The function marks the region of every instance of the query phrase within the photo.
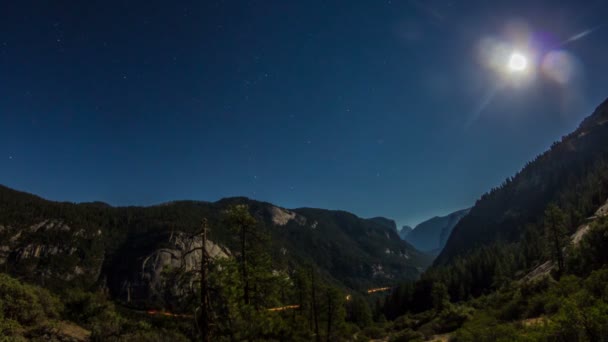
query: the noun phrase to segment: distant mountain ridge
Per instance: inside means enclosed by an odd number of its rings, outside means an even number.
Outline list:
[[[348,212],[310,208],[288,209],[242,197],[228,198],[215,202],[177,201],[149,207],[113,207],[97,202],[80,204],[48,201],[37,196],[0,186],[0,265],[6,271],[23,279],[51,287],[74,286],[107,288],[113,298],[134,303],[149,303],[159,296],[158,285],[162,283],[163,269],[185,261],[188,267],[194,266],[195,253],[182,262],[179,257],[190,247],[200,246],[200,240],[191,234],[199,229],[202,219],[207,218],[210,226],[209,241],[205,248],[209,254],[219,257],[229,257],[237,250],[232,233],[223,226],[222,213],[234,205],[245,204],[259,223],[260,229],[267,230],[271,238],[270,253],[276,267],[288,270],[313,264],[327,280],[346,288],[361,290],[376,286],[386,286],[405,280],[414,280],[430,264],[431,258],[400,239],[393,221],[383,218],[364,219]]]
[[[414,229],[410,226],[406,225],[404,225],[399,232],[399,235],[401,239],[406,240],[407,235]]]
[[[420,223],[403,238],[418,249],[427,252],[436,253],[444,247],[447,240],[454,227],[463,217],[467,215],[470,209],[470,208],[457,211],[444,216],[437,216]]]

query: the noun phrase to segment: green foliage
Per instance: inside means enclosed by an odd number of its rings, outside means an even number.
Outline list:
[[[450,300],[447,288],[443,283],[439,282],[435,282],[432,287],[431,298],[433,307],[437,312],[441,312],[449,307],[450,303]]]
[[[513,324],[505,324],[501,323],[494,317],[480,312],[476,314],[475,319],[465,323],[463,327],[456,332],[452,337],[452,341],[459,342],[477,342],[514,341],[519,340],[519,335],[516,328]]]
[[[608,218],[601,218],[591,224],[589,231],[581,240],[578,247],[570,250],[568,261],[568,271],[582,276],[589,274],[592,270],[600,268],[608,264]]]
[[[116,312],[115,305],[104,295],[100,293],[92,293],[79,290],[72,290],[66,294],[64,298],[67,318],[84,326],[91,330],[92,334],[91,339],[101,341],[120,337],[125,320]]]
[[[335,287],[329,285],[321,278],[313,267],[299,268],[291,272],[273,263],[268,252],[269,246],[272,242],[263,224],[250,215],[248,208],[243,206],[233,206],[227,211],[225,222],[234,233],[236,258],[216,259],[210,265],[208,287],[212,293],[211,300],[213,327],[212,335],[214,340],[229,340],[233,341],[258,339],[307,341],[314,337],[325,340],[341,340],[348,333],[345,308],[345,293]]]
[[[59,299],[48,291],[38,287],[24,284],[13,278],[5,274],[0,274],[0,335],[10,337],[17,339],[35,334],[36,331],[43,329],[60,317],[63,307]]]
[[[424,341],[424,335],[418,332],[414,331],[410,329],[405,329],[405,330],[398,332],[400,333],[395,334],[389,338],[389,342],[419,342]]]
[[[183,335],[177,332],[169,330],[143,330],[143,329],[121,335],[117,341],[122,342],[129,342],[133,341],[142,342],[163,342],[167,341],[176,342],[186,342],[191,340]]]
[[[95,341],[164,341],[163,336],[172,336],[171,341],[184,341],[189,340],[179,330],[174,328],[166,329],[146,323],[141,316],[133,318],[126,318],[117,312],[115,305],[111,302],[101,293],[91,293],[73,289],[67,289],[61,298],[45,289],[35,286],[23,283],[5,274],[0,273],[0,341],[51,340],[61,340],[65,338],[65,326],[62,322],[72,321],[78,324],[78,329],[90,333],[90,340]]]
[[[545,211],[544,223],[545,231],[545,235],[550,242],[547,247],[549,253],[558,266],[558,272],[563,272],[565,267],[564,254],[564,249],[569,241],[568,232],[566,225],[566,218],[564,214],[558,206],[552,203],[547,208]]]
[[[373,322],[371,309],[367,301],[358,295],[353,295],[353,296],[347,307],[348,313],[348,320],[356,324],[359,328],[363,329],[372,325]]]
[[[379,339],[385,336],[385,332],[381,327],[377,326],[369,326],[362,330],[362,334],[372,339]]]

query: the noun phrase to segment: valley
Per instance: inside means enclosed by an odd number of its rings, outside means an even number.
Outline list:
[[[167,1],[21,1],[0,2],[0,342],[535,342],[608,342],[608,53],[606,17],[608,1],[591,0],[477,1],[415,0],[357,1],[195,0]]]
[[[608,316],[605,287],[607,255],[608,134],[606,128],[608,105],[606,101],[574,131],[502,184],[481,197],[472,208],[422,223],[401,239],[394,221],[380,217],[364,219],[347,212],[308,208],[288,209],[242,197],[224,199],[216,202],[179,201],[148,207],[113,207],[106,204],[55,202],[5,187],[0,188],[0,266],[4,272],[0,282],[4,304],[2,332],[16,338],[47,337],[76,340],[161,340],[170,334],[178,341],[212,335],[214,340],[248,339],[261,336],[278,340],[336,340],[387,339],[391,341],[428,340],[470,341],[519,340],[526,337],[593,341],[604,334]],[[441,251],[436,259],[430,254]]]

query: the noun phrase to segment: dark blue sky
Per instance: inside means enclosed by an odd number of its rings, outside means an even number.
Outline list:
[[[114,205],[137,204],[145,205],[178,199],[216,200],[222,197],[242,195],[290,207],[308,206],[349,210],[362,216],[384,215],[410,225],[431,216],[470,206],[481,194],[521,168],[529,160],[572,129],[608,95],[608,27],[604,27],[608,6],[602,1],[136,1],[23,1],[0,2],[0,183],[56,200],[77,201],[103,200]],[[511,43],[513,29],[531,38],[528,81],[504,85],[506,76],[487,66],[487,41]],[[539,65],[550,52],[558,53],[558,65],[549,74]]]

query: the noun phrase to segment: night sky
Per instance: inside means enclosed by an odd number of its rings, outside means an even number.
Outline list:
[[[383,215],[406,225],[472,205],[481,194],[498,184],[579,124],[608,94],[608,24],[607,1],[245,1],[4,1],[0,2],[0,183],[54,200],[81,202],[99,200],[115,205],[146,205],[180,199],[214,200],[239,194],[291,208],[305,206],[348,210],[365,217]],[[512,72],[498,55],[516,50],[526,57],[526,71]]]

